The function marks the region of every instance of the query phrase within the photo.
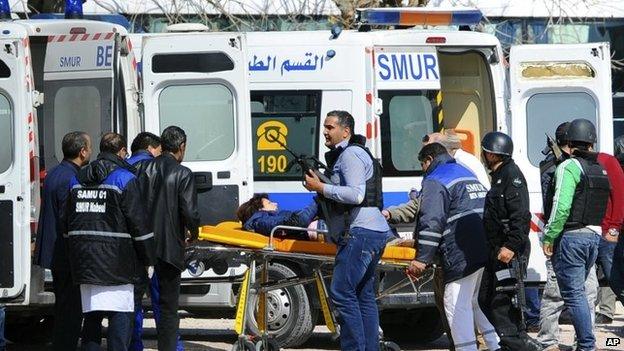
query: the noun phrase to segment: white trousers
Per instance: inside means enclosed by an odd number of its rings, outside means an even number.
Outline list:
[[[477,344],[474,327],[476,326],[483,337],[489,350],[495,350],[499,349],[499,338],[493,326],[488,320],[480,308],[478,302],[478,295],[481,283],[481,280],[484,269],[482,268],[472,274],[463,278],[445,285],[444,296],[444,304],[445,312],[450,328],[456,351],[477,351]]]

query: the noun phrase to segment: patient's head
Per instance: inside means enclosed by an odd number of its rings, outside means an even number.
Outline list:
[[[244,224],[258,211],[276,211],[278,208],[277,203],[271,202],[269,199],[268,194],[264,193],[255,194],[251,199],[244,203],[239,206],[236,213],[237,218]]]

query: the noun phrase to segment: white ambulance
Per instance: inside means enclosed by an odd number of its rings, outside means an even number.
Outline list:
[[[143,81],[138,80],[137,61],[125,28],[111,23],[83,20],[47,19],[43,20],[20,20],[0,22],[0,227],[0,303],[7,306],[7,336],[12,341],[33,340],[33,335],[42,336],[50,332],[48,320],[41,317],[51,315],[51,307],[54,301],[49,271],[33,264],[32,251],[39,217],[41,186],[47,172],[62,160],[61,139],[68,131],[83,130],[93,138],[93,158],[98,154],[99,137],[105,132],[114,131],[124,134],[131,140],[140,130],[157,128],[161,123],[169,126],[178,115],[195,117],[191,124],[182,124],[193,141],[187,150],[189,165],[196,173],[203,222],[213,217],[219,220],[219,213],[230,205],[229,212],[236,209],[239,198],[247,198],[251,193],[251,168],[247,167],[252,147],[243,145],[250,139],[249,105],[244,37],[235,33],[196,35],[181,35],[170,41],[155,39],[143,44]],[[205,111],[219,112],[222,119],[209,121]],[[203,100],[186,100],[190,90]],[[159,116],[160,120],[144,119],[143,114]],[[215,290],[219,297],[229,295]],[[222,171],[211,173],[205,169]]]
[[[540,152],[545,147],[546,133],[552,134],[559,123],[579,117],[595,121],[599,132],[598,149],[609,153],[612,148],[612,132],[609,45],[605,43],[570,45],[526,45],[513,47],[510,62],[506,61],[498,38],[488,34],[457,30],[458,26],[470,26],[479,22],[481,15],[477,10],[407,9],[368,9],[359,11],[361,29],[348,31],[252,32],[246,34],[249,45],[246,69],[249,75],[251,123],[238,125],[239,133],[251,133],[248,139],[233,139],[229,133],[232,124],[222,123],[224,111],[201,87],[192,86],[176,97],[184,112],[149,113],[147,109],[157,107],[145,98],[146,128],[158,133],[168,122],[199,130],[189,135],[189,145],[214,145],[217,151],[222,147],[213,137],[206,138],[200,129],[204,117],[213,120],[210,131],[224,140],[242,140],[235,149],[242,154],[252,148],[251,154],[232,161],[246,160],[248,171],[253,169],[253,190],[267,193],[283,209],[300,209],[313,197],[302,187],[300,169],[290,166],[292,156],[280,145],[266,137],[270,133],[295,152],[318,157],[322,162],[325,151],[322,134],[322,121],[329,110],[340,109],[351,111],[356,120],[356,132],[366,136],[370,151],[383,162],[384,206],[398,205],[408,200],[408,190],[421,187],[422,171],[416,157],[424,134],[452,127],[461,135],[463,148],[479,157],[481,137],[488,131],[499,130],[511,134],[515,144],[515,159],[522,169],[529,183],[532,217],[530,234],[532,249],[527,280],[533,283],[545,282],[545,260],[539,243],[543,222],[538,162],[544,157]],[[380,300],[381,320],[387,335],[399,330],[395,324],[409,325],[411,339],[424,341],[438,338],[442,331],[431,290],[426,289],[418,296],[408,292],[390,295]],[[281,309],[268,321],[272,332],[278,335],[298,335],[297,339],[288,339],[285,346],[299,345],[311,335],[310,323],[297,323],[301,311],[310,311],[308,319],[316,319],[318,304],[308,288],[293,287],[272,292],[278,306],[296,306],[307,301],[311,306]],[[194,286],[202,279],[193,279],[187,274],[182,277],[187,283],[182,305],[192,311],[233,305],[236,290],[213,284],[211,288]],[[270,272],[280,278],[298,274],[308,269],[289,262],[275,262],[279,267]],[[232,206],[247,199],[242,197],[233,201],[226,197],[219,203],[224,215],[207,218],[208,222],[234,218]],[[239,163],[222,164],[212,169],[192,158],[185,161],[194,171],[218,173]],[[416,29],[369,31],[373,25],[420,26]],[[138,36],[145,43],[154,40],[170,43],[173,34]],[[397,228],[402,235],[411,235],[413,224]],[[156,76],[143,63],[143,81],[150,81],[147,75]],[[388,274],[380,284],[391,285],[395,280]],[[242,273],[232,267],[225,275],[234,276]],[[209,293],[218,287],[222,299]],[[203,104],[208,114],[198,111],[195,106]],[[212,269],[201,277],[216,276]],[[188,52],[202,49],[194,45]],[[168,102],[161,97],[157,104]]]
[[[0,54],[0,101],[2,105],[0,120],[0,207],[0,261],[0,303],[8,305],[8,332],[17,331],[13,318],[24,325],[40,320],[41,308],[50,307],[54,296],[44,284],[45,270],[31,263],[31,244],[36,235],[40,204],[40,187],[47,171],[62,161],[61,140],[65,133],[75,130],[87,131],[95,141],[102,134],[109,131],[137,133],[141,128],[137,105],[127,103],[136,98],[137,88],[131,50],[127,48],[126,31],[123,27],[103,22],[76,20],[67,21],[47,20],[18,20],[0,22],[0,39],[2,47]],[[98,144],[94,143],[94,156],[98,151]]]
[[[417,157],[423,135],[451,127],[463,138],[463,148],[480,158],[480,140],[487,131],[497,130],[510,133],[515,143],[514,158],[525,174],[529,185],[532,215],[530,236],[532,253],[529,264],[527,280],[536,284],[546,280],[545,261],[540,244],[543,221],[539,166],[546,143],[545,132],[553,135],[557,124],[579,117],[588,118],[596,123],[599,135],[598,150],[612,152],[612,130],[610,53],[608,43],[565,45],[522,45],[512,47],[510,63],[506,62],[499,41],[492,35],[467,31],[440,31],[428,28],[363,32],[359,31],[327,32],[286,32],[248,33],[249,50],[248,65],[250,80],[254,184],[256,192],[266,192],[283,209],[299,209],[312,199],[312,195],[303,188],[298,167],[287,167],[293,158],[284,148],[266,138],[268,132],[280,134],[283,143],[296,152],[323,158],[326,149],[322,132],[322,121],[329,110],[340,109],[350,111],[355,118],[356,132],[367,137],[367,145],[383,166],[384,206],[391,206],[407,202],[410,188],[420,188],[422,173]],[[387,334],[404,329],[392,327],[408,324],[414,340],[436,339],[441,330],[435,309],[430,308],[433,296],[431,290],[421,292],[420,300],[415,306],[414,294],[396,294],[380,299],[381,321]],[[481,16],[477,10],[397,9],[367,9],[359,11],[361,23],[411,26],[428,24],[467,25],[476,24]],[[397,228],[404,235],[411,235],[414,224]],[[390,284],[393,280],[387,276],[380,284]]]

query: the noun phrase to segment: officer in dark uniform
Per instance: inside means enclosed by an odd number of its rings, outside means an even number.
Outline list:
[[[500,132],[491,132],[485,135],[481,143],[482,149],[482,156],[491,175],[491,187],[486,196],[483,219],[489,251],[489,259],[484,271],[479,299],[482,309],[500,336],[500,345],[502,350],[524,351],[536,351],[542,349],[539,343],[527,336],[522,318],[522,311],[519,304],[514,302],[514,291],[497,291],[497,287],[513,286],[517,283],[513,274],[509,274],[513,259],[524,265],[528,258],[530,247],[528,238],[531,217],[529,205],[529,196],[526,181],[522,173],[511,157],[513,150],[513,143],[509,136]]]

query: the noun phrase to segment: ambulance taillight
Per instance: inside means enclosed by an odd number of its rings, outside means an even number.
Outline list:
[[[442,44],[446,43],[446,38],[437,36],[438,37],[430,37],[426,38],[426,43],[429,44]]]

